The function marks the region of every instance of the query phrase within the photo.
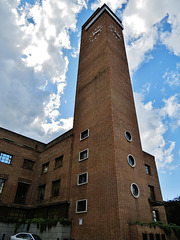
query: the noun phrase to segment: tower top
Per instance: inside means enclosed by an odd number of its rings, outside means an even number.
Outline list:
[[[106,11],[116,22],[119,26],[120,25],[121,28],[123,29],[122,21],[118,18],[106,4],[105,3],[102,7],[97,9],[94,13],[85,23],[82,27],[83,29],[84,27],[86,31],[99,17],[100,17],[102,13]]]

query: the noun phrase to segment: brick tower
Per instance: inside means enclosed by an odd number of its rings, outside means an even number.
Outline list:
[[[129,223],[140,222],[149,222],[156,221],[159,217],[162,222],[166,222],[166,218],[164,208],[161,204],[162,198],[156,169],[153,156],[142,151],[135,108],[122,31],[123,30],[122,23],[112,11],[106,5],[102,5],[88,20],[82,27],[82,32],[78,74],[73,131],[74,136],[71,172],[72,170],[69,197],[70,203],[69,216],[72,221],[72,238],[76,240],[95,239],[106,239],[111,240],[122,239],[126,240],[135,239],[142,239],[142,234],[150,235],[153,230],[146,227],[131,226]],[[156,229],[156,234],[164,234]]]

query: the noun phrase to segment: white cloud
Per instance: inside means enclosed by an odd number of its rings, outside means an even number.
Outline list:
[[[179,43],[180,41],[180,15],[179,17],[180,7],[179,0],[168,1],[168,0],[160,1],[162,0],[136,0],[138,1],[129,0],[122,16],[122,19],[124,27],[124,32],[125,40],[127,47],[128,63],[129,61],[130,70],[132,73],[138,69],[141,65],[141,64],[149,59],[150,52],[155,46],[158,39],[170,50],[175,54],[179,56],[180,54],[180,47]],[[166,19],[167,17],[167,21],[170,25],[172,31],[165,31],[164,33],[162,20]]]
[[[83,7],[87,7],[86,0],[80,0],[76,1],[70,0],[64,0],[60,1],[50,0],[43,1],[41,5],[38,1],[33,5],[27,4],[17,11],[19,0],[1,0],[0,17],[0,27],[1,31],[0,46],[0,61],[1,83],[0,106],[3,115],[1,116],[0,123],[1,126],[22,133],[39,140],[49,140],[72,127],[72,118],[64,119],[60,119],[61,115],[59,109],[61,102],[61,96],[64,92],[64,89],[67,84],[66,77],[69,62],[67,57],[63,55],[63,48],[71,49],[69,31],[76,31],[77,15]],[[53,93],[48,90],[49,85],[53,89]],[[34,24],[27,21],[31,18]]]
[[[170,125],[172,129],[173,130],[177,129],[180,125],[180,105],[178,97],[180,95],[176,94],[172,96],[167,99],[163,99],[164,104],[165,104],[163,108],[162,109],[162,113],[161,113],[163,117],[169,116],[168,117],[171,119],[170,124]]]
[[[176,70],[174,71],[166,72],[163,77],[168,85],[171,87],[176,87],[180,86],[180,63],[177,63],[176,66]]]
[[[92,11],[93,10],[95,10],[99,7],[103,7],[102,6],[105,2],[111,10],[112,9],[114,11],[118,10],[117,9],[117,8],[121,8],[122,6],[122,4],[126,4],[127,2],[127,0],[112,0],[114,1],[110,0],[98,0],[94,2],[91,6]]]
[[[168,100],[164,100],[165,104],[165,106],[159,109],[155,109],[152,102],[144,103],[144,95],[139,93],[135,93],[135,101],[138,120],[140,132],[142,143],[143,150],[155,156],[156,158],[157,165],[158,167],[167,168],[172,168],[174,165],[173,161],[174,159],[173,152],[175,148],[175,142],[173,141],[166,141],[165,136],[166,131],[167,131],[169,126],[168,125],[165,118],[169,112],[169,109],[167,105],[171,100],[167,99]],[[169,115],[172,117],[172,114]]]

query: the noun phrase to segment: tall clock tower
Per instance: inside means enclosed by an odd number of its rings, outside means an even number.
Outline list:
[[[159,218],[162,222],[166,222],[166,218],[163,206],[161,206],[162,199],[155,165],[153,157],[142,151],[136,114],[123,36],[123,27],[121,22],[113,12],[106,5],[102,5],[87,21],[82,28],[82,32],[78,75],[73,129],[74,139],[72,148],[73,153],[71,171],[72,172],[69,196],[70,205],[69,216],[72,221],[72,239],[78,240],[92,239],[106,239],[111,240],[122,239],[126,240],[135,239],[142,239],[142,234],[151,234],[144,228],[139,229],[130,223],[138,222],[150,222],[155,221],[155,216]],[[153,193],[155,197],[151,199]]]

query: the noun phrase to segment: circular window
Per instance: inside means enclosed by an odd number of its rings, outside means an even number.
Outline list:
[[[136,161],[135,163],[135,158],[130,154],[127,156],[128,162],[129,163],[131,167],[135,167]]]
[[[136,183],[132,183],[131,186],[131,192],[134,197],[137,198],[139,197],[140,193],[138,185]]]
[[[128,131],[126,131],[125,134],[126,139],[130,142],[132,141],[132,136],[130,132]]]

